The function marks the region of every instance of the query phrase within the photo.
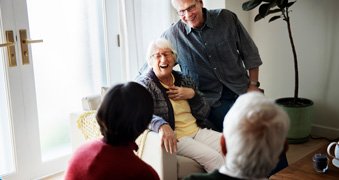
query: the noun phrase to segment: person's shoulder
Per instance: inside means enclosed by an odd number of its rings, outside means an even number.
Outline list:
[[[91,159],[91,157],[87,155],[89,154],[94,155],[94,154],[98,154],[100,150],[105,144],[100,140],[91,140],[82,145],[77,148],[73,154],[73,155],[70,161],[71,162],[77,163],[78,161],[83,159],[84,158]]]
[[[143,86],[149,91],[150,91],[152,95],[158,88],[157,85],[155,81],[156,78],[152,70],[149,71],[144,73],[138,76],[135,81]]]
[[[211,17],[222,18],[232,18],[232,19],[238,16],[233,12],[227,9],[212,9],[208,11]]]
[[[172,31],[176,29],[180,28],[184,25],[181,20],[179,20],[175,22],[171,24],[171,26],[164,32]]]
[[[214,22],[216,24],[225,23],[229,25],[230,22],[234,22],[230,24],[236,24],[236,23],[238,20],[237,15],[233,12],[227,9],[212,9],[214,10],[209,10],[210,17],[212,22]]]
[[[179,33],[178,32],[178,31],[182,31],[185,30],[185,26],[183,22],[180,20],[179,20],[176,22],[171,24],[171,26],[167,29],[165,30],[161,36],[166,38],[167,39],[171,38],[173,37],[174,39],[175,34]]]
[[[152,81],[151,75],[150,71],[152,70],[150,69],[148,70],[147,70],[138,75],[135,79],[135,80],[137,83],[141,83],[142,84],[147,83],[151,81]]]
[[[212,15],[220,15],[221,14],[225,15],[229,15],[236,14],[232,11],[227,9],[209,9],[208,12]]]
[[[76,151],[76,153],[83,153],[85,151],[92,151],[101,147],[105,146],[105,143],[101,140],[103,139],[94,139],[96,140],[91,140],[85,143],[79,147]]]

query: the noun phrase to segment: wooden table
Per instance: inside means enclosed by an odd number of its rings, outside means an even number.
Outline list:
[[[329,168],[326,173],[319,173],[314,170],[312,158],[314,154],[319,153],[323,153],[327,154],[326,149],[328,144],[325,144],[325,145],[318,149],[312,152],[296,162],[291,164],[286,168],[273,175],[268,179],[273,180],[282,180],[280,179],[296,180],[339,180],[339,168],[335,167],[332,163],[332,158],[329,158],[330,162],[329,163]]]

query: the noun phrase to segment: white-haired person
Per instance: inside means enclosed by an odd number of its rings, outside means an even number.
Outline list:
[[[150,43],[147,53],[147,57],[148,63],[151,68],[148,72],[143,74],[137,78],[137,81],[146,87],[153,97],[154,105],[154,114],[149,127],[152,131],[159,132],[162,143],[168,153],[174,153],[191,158],[198,162],[208,173],[217,168],[220,168],[224,161],[219,143],[221,137],[221,133],[204,127],[206,127],[207,118],[210,108],[203,98],[192,80],[188,77],[172,69],[176,64],[176,53],[168,40],[161,38]]]
[[[193,174],[185,178],[185,180],[193,180],[197,179],[201,180],[208,179],[221,180],[230,179],[234,180],[245,179],[266,179],[279,160],[279,156],[282,152],[287,150],[286,138],[289,126],[289,118],[285,111],[271,100],[265,97],[262,93],[256,92],[249,92],[239,97],[225,117],[223,124],[223,135],[220,142],[225,159],[224,165],[211,173],[199,174]]]

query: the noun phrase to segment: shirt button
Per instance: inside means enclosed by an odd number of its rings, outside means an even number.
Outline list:
[[[209,43],[205,42],[205,46],[207,46],[207,44]]]
[[[211,55],[207,56],[210,58],[213,56]]]
[[[213,68],[215,70],[218,68]]]

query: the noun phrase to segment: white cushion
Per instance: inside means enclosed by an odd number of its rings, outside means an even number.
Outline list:
[[[81,99],[82,103],[83,110],[86,111],[97,110],[101,102],[101,95],[94,95],[92,96],[87,96]]]

